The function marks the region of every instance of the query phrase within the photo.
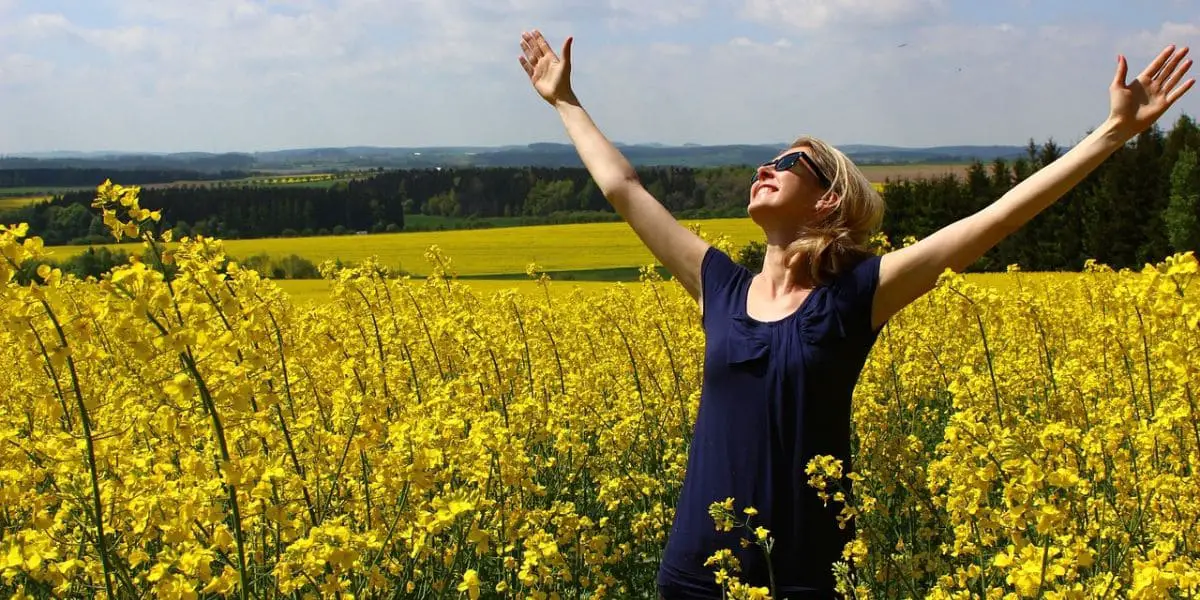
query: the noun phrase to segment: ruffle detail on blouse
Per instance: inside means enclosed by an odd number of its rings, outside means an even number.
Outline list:
[[[836,297],[833,289],[827,287],[814,290],[799,309],[799,313],[784,320],[795,319],[799,333],[805,343],[813,345],[823,345],[844,339],[848,333],[835,303]],[[727,339],[727,349],[729,364],[747,363],[767,357],[772,343],[773,329],[782,326],[782,322],[766,323],[755,320],[744,314],[734,314],[731,321],[732,329]]]

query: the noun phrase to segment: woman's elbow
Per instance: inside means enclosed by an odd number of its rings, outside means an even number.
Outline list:
[[[618,200],[629,197],[634,190],[639,189],[642,185],[636,172],[631,172],[618,175],[604,182],[597,182],[600,189],[604,197],[609,201]]]

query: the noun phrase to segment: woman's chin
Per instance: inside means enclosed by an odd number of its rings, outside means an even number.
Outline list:
[[[766,204],[751,202],[747,207],[747,215],[752,221],[761,226],[774,222],[776,219],[774,216],[776,212],[772,210],[772,207]]]
[[[780,206],[776,203],[760,201],[751,201],[747,206],[747,216],[763,229],[775,229],[795,223],[801,217],[793,210],[788,210],[789,207]]]
[[[764,217],[780,212],[779,207],[775,205],[768,200],[764,199],[751,199],[746,208],[748,215],[753,218]]]

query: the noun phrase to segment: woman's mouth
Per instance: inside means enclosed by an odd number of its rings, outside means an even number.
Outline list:
[[[778,188],[772,184],[763,182],[757,184],[757,186],[754,191],[755,196],[760,192],[765,189],[769,189],[773,191],[778,191]]]

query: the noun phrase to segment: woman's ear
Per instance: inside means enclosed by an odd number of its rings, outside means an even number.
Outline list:
[[[830,190],[819,198],[814,208],[818,219],[824,219],[837,210],[840,205],[840,195]]]

